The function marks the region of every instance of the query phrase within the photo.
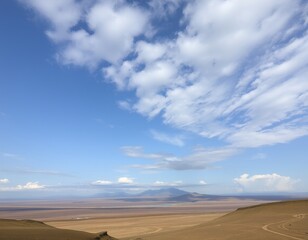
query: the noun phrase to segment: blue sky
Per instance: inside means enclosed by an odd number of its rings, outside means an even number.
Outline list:
[[[248,2],[240,0],[219,1],[152,0],[146,1],[81,1],[69,0],[55,1],[22,0],[0,2],[1,19],[0,56],[0,198],[50,196],[89,196],[99,193],[118,191],[138,192],[147,189],[173,186],[192,191],[214,194],[258,193],[269,192],[308,192],[307,162],[308,130],[307,122],[308,86],[307,76],[308,72],[308,6],[305,1],[293,0],[253,0]]]

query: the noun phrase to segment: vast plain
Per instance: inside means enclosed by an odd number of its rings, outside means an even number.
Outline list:
[[[249,199],[229,199],[214,201],[205,201],[174,203],[159,201],[130,202],[118,200],[86,199],[82,200],[48,201],[28,201],[0,202],[0,219],[28,219],[40,221],[58,229],[77,231],[83,231],[82,235],[97,236],[98,232],[107,231],[109,235],[118,239],[145,239],[149,240],[196,239],[234,239],[235,235],[239,239],[262,239],[286,239],[291,238],[271,232],[276,230],[283,234],[287,233],[295,239],[308,239],[308,229],[305,229],[308,211],[308,201],[277,203],[258,205],[269,201],[264,201]]]

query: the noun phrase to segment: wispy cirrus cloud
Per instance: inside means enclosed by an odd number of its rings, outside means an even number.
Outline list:
[[[125,146],[121,147],[121,149],[124,154],[129,157],[136,158],[152,159],[156,159],[158,160],[162,158],[166,158],[171,157],[170,155],[162,153],[145,153],[143,152],[143,148],[140,146]]]
[[[12,168],[9,169],[5,168],[0,168],[0,172],[10,173],[17,174],[34,175],[34,174],[41,175],[56,176],[67,177],[71,178],[75,177],[74,175],[67,173],[57,171],[47,170],[40,170],[30,169]]]
[[[153,138],[156,140],[169,144],[177,146],[183,146],[185,145],[184,138],[182,135],[171,135],[158,131],[152,129],[150,132]]]
[[[19,160],[23,158],[19,155],[14,153],[3,152],[2,154],[1,154],[3,158],[8,159],[15,160]]]
[[[116,72],[116,67],[112,66],[107,70],[107,75],[116,82],[125,80],[129,88],[136,89],[138,101],[130,107],[143,115],[151,117],[161,114],[165,123],[178,128],[188,129],[207,138],[219,138],[236,147],[256,147],[287,142],[307,134],[306,122],[298,123],[307,112],[307,82],[305,78],[307,70],[307,39],[306,25],[301,22],[303,16],[299,2],[295,1],[261,1],[252,1],[245,3],[238,1],[199,1],[188,4],[184,16],[187,23],[186,29],[179,34],[176,41],[158,42],[139,42],[136,49],[138,56],[130,61],[124,61]],[[254,12],[250,17],[239,13],[253,8]],[[145,66],[142,70],[134,71],[140,63]],[[146,53],[148,48],[158,49],[151,54]],[[207,20],[203,21],[204,14],[207,15]],[[279,18],[279,24],[269,24],[276,22]],[[248,137],[254,141],[247,141]],[[112,69],[112,75],[108,72]],[[160,79],[155,81],[150,79]]]
[[[124,154],[129,157],[133,158],[148,159],[153,161],[153,164],[149,164],[133,165],[132,167],[145,169],[148,170],[163,169],[167,169],[180,170],[205,169],[210,167],[212,163],[225,159],[232,156],[238,152],[238,149],[234,148],[218,148],[210,149],[199,147],[194,149],[190,155],[182,156],[178,156],[170,154],[158,153],[144,153],[142,147],[138,146],[127,146],[122,148]]]
[[[109,185],[113,184],[113,182],[108,180],[97,180],[91,183],[94,185]]]
[[[22,1],[47,19],[50,24],[46,34],[59,47],[57,54],[60,63],[87,67],[101,70],[104,78],[113,83],[122,91],[134,91],[135,99],[122,99],[119,104],[124,108],[138,113],[148,118],[160,117],[165,124],[175,128],[184,129],[209,139],[215,138],[224,142],[227,147],[209,150],[195,150],[188,156],[179,156],[142,153],[140,149],[134,151],[127,149],[127,156],[157,160],[154,165],[143,166],[151,168],[192,169],[205,168],[207,162],[216,161],[229,157],[240,148],[252,148],[283,143],[308,135],[307,120],[308,94],[308,83],[306,79],[308,72],[308,38],[307,3],[299,0],[258,0],[244,1],[236,0],[168,1],[164,2],[153,0],[143,4],[127,1],[93,1],[89,4],[73,0],[44,2],[36,0]],[[182,7],[182,15],[177,16],[179,27],[174,29],[174,35],[160,33],[162,22]],[[180,146],[184,140],[156,133],[153,138]]]

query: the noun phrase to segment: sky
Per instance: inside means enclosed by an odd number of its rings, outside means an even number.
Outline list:
[[[303,0],[203,0],[198,1],[176,0],[115,0],[57,0],[51,1],[29,0],[0,0],[0,199],[15,198],[69,196],[92,196],[124,191],[132,193],[165,187],[177,187],[184,190],[210,194],[287,193],[308,192],[308,123],[308,3]]]

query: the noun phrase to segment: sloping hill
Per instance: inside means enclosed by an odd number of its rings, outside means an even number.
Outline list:
[[[69,230],[64,230],[55,228],[43,223],[43,222],[28,220],[12,220],[0,219],[0,240],[61,240],[117,240],[109,236],[105,233],[99,234],[92,234],[84,232]]]
[[[201,225],[177,231],[155,234],[146,237],[147,240],[204,240],[202,239],[211,240],[244,240],[248,239],[253,240],[258,240],[262,239],[271,240],[285,240],[289,239],[302,240],[308,240],[308,200],[300,200],[298,201],[290,201],[273,203],[244,208],[239,209],[222,217]]]

